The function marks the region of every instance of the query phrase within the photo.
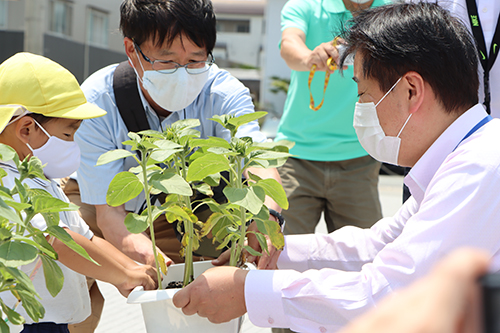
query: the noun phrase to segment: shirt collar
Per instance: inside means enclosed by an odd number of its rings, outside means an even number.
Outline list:
[[[412,195],[416,200],[420,204],[424,197],[427,187],[434,176],[438,169],[450,153],[452,153],[457,146],[461,141],[474,126],[488,115],[481,104],[477,104],[463,114],[448,127],[429,148],[413,167],[407,176],[405,177],[404,182],[408,187]]]
[[[0,161],[0,166],[7,169],[16,174],[19,175],[19,172],[15,163],[13,160],[8,160],[10,161]],[[33,178],[32,180],[40,186],[46,187],[47,186],[50,184],[50,179],[49,181],[43,180],[40,178]]]
[[[322,2],[322,6],[324,10],[332,13],[336,13],[349,12],[346,8],[342,0],[323,0]],[[374,0],[374,1],[371,6],[371,7],[375,7],[390,3],[390,0]]]

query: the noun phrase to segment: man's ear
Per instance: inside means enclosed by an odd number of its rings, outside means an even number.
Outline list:
[[[407,98],[407,102],[409,113],[413,114],[415,112],[419,109],[422,104],[424,100],[425,86],[424,81],[420,74],[411,70],[410,72],[406,73],[403,79],[407,84],[408,93]]]
[[[124,36],[124,41],[125,51],[128,57],[131,58],[135,55],[135,48],[134,43],[131,38],[125,37]]]

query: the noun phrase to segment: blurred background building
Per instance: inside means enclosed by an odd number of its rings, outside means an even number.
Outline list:
[[[123,49],[123,40],[118,28],[119,22],[119,7],[122,0],[0,0],[0,63],[17,52],[26,51],[46,56],[67,68],[74,74],[80,83],[95,71],[107,65],[126,60],[126,56]],[[250,90],[258,110],[265,110],[269,112],[270,137],[282,110],[286,95],[287,82],[291,72],[279,55],[280,27],[280,15],[281,9],[287,0],[212,0],[217,18],[217,42],[214,52],[217,64],[241,80]]]

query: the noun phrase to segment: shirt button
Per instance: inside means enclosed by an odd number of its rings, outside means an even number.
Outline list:
[[[275,323],[274,322],[274,319],[270,317],[268,319],[268,323],[271,324]]]
[[[323,333],[327,332],[327,329],[326,328],[321,326],[319,329],[321,333]]]
[[[483,14],[484,13],[488,12],[488,8],[486,7],[485,6],[482,10]]]

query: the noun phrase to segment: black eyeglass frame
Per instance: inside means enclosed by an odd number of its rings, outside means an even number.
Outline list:
[[[134,41],[134,46],[139,52],[142,55],[143,59],[152,65],[153,70],[165,74],[172,74],[176,72],[180,68],[185,68],[187,73],[194,75],[203,73],[209,70],[214,63],[215,59],[211,51],[208,55],[208,59],[206,61],[192,62],[185,65],[182,65],[173,61],[161,60],[152,60],[143,53],[139,45]],[[197,73],[192,73],[189,71],[195,69],[187,67],[190,66],[195,65],[203,63],[207,66],[204,71],[196,72]],[[155,63],[162,64],[168,63],[175,64],[175,68],[171,69],[155,69]]]

